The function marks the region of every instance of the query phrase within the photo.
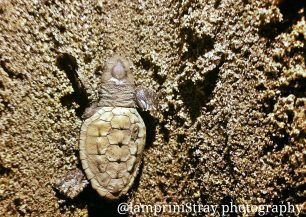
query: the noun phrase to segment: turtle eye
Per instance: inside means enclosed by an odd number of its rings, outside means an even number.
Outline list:
[[[127,71],[123,63],[119,60],[117,62],[112,69],[111,73],[112,75],[112,77],[117,78],[115,79],[121,80],[127,76]]]

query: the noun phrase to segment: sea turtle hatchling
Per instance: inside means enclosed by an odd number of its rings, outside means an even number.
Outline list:
[[[154,95],[149,91],[143,88],[135,88],[133,75],[130,70],[130,66],[128,62],[125,58],[118,56],[114,56],[107,61],[105,69],[102,75],[102,86],[99,92],[99,100],[86,109],[83,116],[84,120],[80,130],[79,149],[81,164],[88,180],[90,180],[92,187],[103,197],[107,199],[113,200],[117,199],[126,194],[131,187],[138,172],[146,139],[146,127],[141,117],[136,109],[137,106],[144,110],[154,110]],[[57,188],[63,193],[72,198],[79,194],[88,183],[81,170],[76,170],[68,173],[68,175],[57,183]]]

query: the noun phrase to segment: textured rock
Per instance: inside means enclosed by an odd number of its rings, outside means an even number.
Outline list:
[[[159,93],[159,106],[156,123],[145,118],[151,131],[144,154],[144,162],[141,175],[129,198],[134,203],[153,204],[160,201],[195,202],[218,204],[233,202],[239,204],[279,203],[289,201],[297,205],[305,202],[305,52],[305,1],[248,1],[220,0],[212,1],[90,1],[4,1],[0,3],[0,183],[0,216],[97,216],[102,213],[116,212],[115,206],[99,200],[99,195],[89,188],[75,200],[62,203],[63,198],[52,188],[54,181],[76,167],[79,161],[77,150],[81,115],[86,103],[71,81],[72,71],[76,70],[87,77],[92,99],[99,90],[101,70],[106,59],[116,53],[129,57],[134,66],[136,83],[150,87]],[[75,57],[77,62],[72,61],[69,55]]]

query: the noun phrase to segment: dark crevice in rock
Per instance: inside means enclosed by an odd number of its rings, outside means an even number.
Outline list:
[[[102,76],[103,72],[102,74],[103,70],[103,66],[99,65],[95,68],[94,73],[94,74],[97,78],[98,77]]]
[[[25,78],[25,75],[21,73],[16,72],[10,69],[7,66],[5,61],[0,61],[0,65],[7,74],[9,78],[14,79],[21,79],[21,80]]]
[[[188,163],[192,165],[196,168],[196,166],[200,163],[200,159],[199,158],[195,153],[198,149],[199,151],[199,147],[197,146],[190,146],[188,150],[188,157],[189,159]]]
[[[276,178],[275,176],[275,181],[277,185],[281,185],[286,184],[286,181],[284,177],[277,176]]]
[[[163,138],[165,142],[169,142],[170,137],[170,133],[168,129],[164,126],[166,124],[164,123],[160,123],[160,129],[163,136]]]
[[[244,51],[243,52],[242,54],[245,60],[248,60],[251,54],[250,50],[248,49]]]
[[[71,55],[66,53],[59,55],[56,61],[56,64],[59,69],[64,71],[66,74],[73,88],[74,92],[61,98],[62,105],[67,107],[71,107],[73,102],[76,102],[79,106],[80,107],[76,109],[76,112],[77,116],[81,117],[86,107],[88,106],[89,102],[88,95],[85,88],[80,79],[77,73],[78,67],[76,59]]]
[[[66,31],[66,27],[63,25],[58,25],[57,27],[60,32],[60,33],[64,33]]]
[[[177,137],[177,142],[180,143],[184,143],[186,139],[186,135],[184,134],[178,134]]]
[[[228,145],[228,136],[226,133],[225,138],[224,144],[225,143],[224,147],[226,147],[223,154],[224,161],[227,163],[223,166],[225,166],[224,170],[227,170],[230,177],[234,177],[235,176],[235,172],[234,168],[235,166],[231,156],[231,146]]]
[[[291,124],[293,123],[294,113],[293,111],[289,110],[287,111],[286,112],[286,113],[288,117],[288,124],[292,125]]]
[[[76,101],[75,98],[76,100],[77,96],[74,91],[73,93],[67,94],[61,97],[60,100],[61,104],[69,109],[72,107],[74,101]]]
[[[273,39],[278,35],[285,31],[288,27],[281,23],[267,23],[269,24],[262,25],[259,30],[259,34],[260,36],[268,38]]]
[[[206,73],[204,79],[196,82],[190,81],[192,80],[187,80],[181,83],[178,88],[181,96],[184,103],[189,109],[189,113],[192,121],[195,122],[196,118],[200,116],[202,107],[206,105],[209,102],[213,95],[213,92],[215,88],[219,75],[220,67],[223,65],[224,61],[222,60],[216,68]]]
[[[208,97],[206,97],[205,92],[205,81],[199,81],[195,83],[192,82],[194,81],[188,80],[186,81],[185,81],[179,85],[179,89],[184,102],[187,106],[189,109],[189,113],[192,120],[193,121],[195,121],[198,116],[200,115],[201,109],[208,101]]]
[[[153,72],[153,79],[160,85],[161,85],[165,82],[166,78],[158,74],[159,70],[160,72],[160,67],[148,59],[143,58],[142,57],[138,63],[136,63],[136,66],[141,67],[145,70],[147,71],[152,70]]]
[[[302,78],[304,77],[296,79],[295,80],[291,80],[289,84],[287,85],[288,84],[279,87],[280,92],[281,90],[281,95],[284,97],[286,97],[292,94],[299,98],[302,97],[300,98],[306,97],[306,78]]]
[[[127,197],[132,198],[139,187],[140,183],[140,181],[143,171],[144,164],[143,163],[143,159],[140,163],[138,173],[136,176],[131,188],[130,189],[128,192],[128,194],[129,196],[126,195],[121,198],[123,200],[127,198]]]
[[[283,155],[281,160],[282,164],[288,164],[288,163],[290,159],[289,154],[284,154],[286,155]]]
[[[302,9],[304,9],[304,16],[306,15],[306,11],[305,10],[306,6],[306,2],[305,1],[297,0],[283,0],[279,6],[279,8],[284,17],[284,21],[285,19],[288,23],[290,20],[294,20],[294,21],[301,16],[297,13]]]
[[[177,112],[176,111],[173,104],[170,101],[168,104],[168,111],[165,111],[163,115],[164,115],[164,120],[169,120],[173,119],[173,118]],[[159,123],[160,128],[160,132],[163,136],[163,138],[165,142],[169,142],[170,137],[170,133],[168,129],[164,126],[168,123],[165,121],[163,121]]]
[[[280,181],[282,182],[282,184],[286,185],[286,187],[282,189],[280,193],[272,199],[272,205],[278,206],[282,205],[287,206],[290,201],[291,205],[298,204],[302,204],[306,199],[306,195],[302,192],[304,191],[306,187],[306,183],[302,183],[295,186],[288,186],[284,179]],[[280,214],[281,214],[279,209],[274,209],[272,212],[271,208],[263,215],[258,213],[257,212],[255,216],[262,216],[269,217],[280,216]],[[282,212],[282,216],[296,216],[296,213]]]
[[[214,7],[216,9],[220,6],[221,0],[215,0]]]
[[[4,90],[5,88],[3,81],[0,80],[0,89]]]
[[[264,37],[268,38],[273,39],[280,34],[286,32],[290,31],[292,26],[298,21],[301,17],[306,15],[305,13],[306,3],[305,1],[295,0],[284,0],[279,6],[281,12],[283,16],[283,21],[281,22],[274,22],[263,25],[259,30],[259,34]],[[297,13],[302,9],[304,9],[304,15]]]
[[[289,58],[298,58],[299,55],[305,58],[302,59],[306,60],[306,51],[305,46],[303,47],[294,47],[287,51],[286,52],[287,55],[285,55]],[[301,39],[299,39],[300,33],[298,37],[297,35],[297,41],[301,41],[304,44],[306,44],[306,37],[305,40],[303,36],[302,36],[303,38]],[[280,61],[279,62],[284,64],[285,63],[287,62],[284,62],[284,58],[282,57],[280,57]]]
[[[297,60],[301,58],[301,56],[304,60],[304,63],[306,63],[306,58],[304,58],[306,55],[306,49],[305,49],[302,47],[293,47],[289,49],[291,50],[286,50],[285,54],[281,55],[276,55],[272,57],[274,62],[281,64],[283,68],[289,69],[291,66],[290,59],[295,60]],[[272,79],[274,80],[279,78],[279,76],[281,76],[283,72],[284,71],[280,69],[277,71],[266,73],[267,78]],[[301,40],[301,42],[305,44],[305,40]],[[299,63],[302,64],[302,63],[303,62]]]
[[[2,102],[0,104],[4,105],[3,106],[3,109],[0,110],[0,118],[4,112],[7,112],[8,113],[13,111],[13,107],[9,105],[11,104],[10,103],[9,99],[4,98]],[[1,94],[0,97],[2,97]]]
[[[7,168],[2,165],[0,165],[0,176],[7,175],[13,171],[9,168]]]
[[[128,213],[124,214],[119,214],[117,208],[120,203],[125,202],[125,203],[128,201],[121,201],[117,202],[114,202],[110,205],[105,205],[101,203],[101,205],[97,206],[88,206],[88,217],[99,217],[104,216],[121,217],[127,217],[129,216]]]
[[[73,144],[69,144],[64,138],[62,138],[58,140],[58,145],[56,147],[60,150],[64,152],[66,156],[73,156],[71,155],[77,156],[79,155],[79,151],[77,150],[75,150],[75,148]]]
[[[270,139],[272,142],[272,144],[271,145],[267,145],[263,147],[262,151],[262,155],[267,155],[269,153],[276,152],[282,150],[285,146],[289,144],[290,140],[290,137],[288,133],[286,132],[282,132],[284,133],[278,133],[277,135],[271,134],[270,135]]]
[[[218,211],[219,209],[219,213],[223,214],[223,216],[233,217],[237,217],[238,215],[236,211],[235,213],[235,209],[229,209],[235,205],[237,206],[235,199],[231,196],[227,195],[228,196],[223,197],[220,204],[219,203]]]
[[[214,39],[207,35],[200,37],[190,28],[182,28],[180,34],[181,39],[182,37],[182,47],[186,42],[187,46],[188,52],[180,52],[183,53],[182,59],[185,60],[189,60],[194,61],[200,56],[206,53],[214,48],[214,43],[215,43]]]
[[[261,151],[261,155],[267,155],[267,154],[272,152],[274,148],[274,145],[267,145],[263,147]]]
[[[156,134],[156,127],[158,122],[157,121],[154,117],[150,115],[150,113],[144,111],[138,110],[139,113],[142,118],[146,124],[146,142],[145,147],[146,149],[150,148],[155,140]]]
[[[20,206],[22,205],[21,200],[20,198],[15,198],[13,201],[13,203],[17,211],[20,216],[25,216],[25,213],[24,212],[20,210]]]
[[[182,161],[181,170],[184,172],[189,172],[188,178],[189,177],[191,177],[192,178],[190,174],[191,170],[190,167],[189,162],[185,161],[183,163]]]
[[[277,80],[280,76],[280,71],[269,71],[271,72],[266,72],[265,75],[268,80]]]
[[[285,202],[289,200],[287,199],[293,199],[295,204],[301,204],[306,201],[306,196],[303,192],[305,191],[306,187],[306,183],[302,183],[295,186],[289,186],[283,189],[279,195],[274,199],[274,203],[276,204],[280,204]]]
[[[261,107],[261,111],[265,114],[267,115],[268,114],[272,113],[274,109],[274,104],[275,106],[276,101],[275,97],[265,97],[267,98],[263,99],[263,102]]]
[[[262,83],[259,84],[255,87],[257,91],[262,92],[267,90],[267,87]]]
[[[184,127],[184,125],[186,121],[186,119],[181,117],[176,114],[174,117],[174,118],[176,121],[177,127]]]
[[[177,16],[178,17],[184,17],[184,16],[189,14],[189,8],[192,8],[194,10],[196,6],[197,5],[192,5],[196,3],[195,1],[191,0],[192,1],[187,1],[183,3],[184,2],[178,1],[177,13],[178,11]]]
[[[270,138],[271,140],[274,144],[274,150],[277,151],[282,150],[290,141],[290,137],[288,133],[286,132],[284,132],[279,135],[271,135]]]
[[[91,55],[89,54],[85,54],[84,57],[84,63],[89,64],[93,59]]]
[[[167,187],[165,183],[160,182],[159,181],[158,186],[164,196],[168,196],[168,193],[166,189],[167,189]]]

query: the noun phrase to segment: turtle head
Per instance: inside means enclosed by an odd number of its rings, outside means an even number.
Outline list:
[[[106,65],[106,69],[104,73],[103,74],[103,82],[114,82],[119,85],[122,84],[130,83],[133,84],[133,76],[130,70],[130,65],[127,59],[123,57],[119,56],[116,55],[107,60]]]
[[[121,80],[127,77],[127,70],[124,65],[122,61],[120,60],[118,60],[113,67],[111,71],[111,73],[112,77],[117,79],[120,80]]]

